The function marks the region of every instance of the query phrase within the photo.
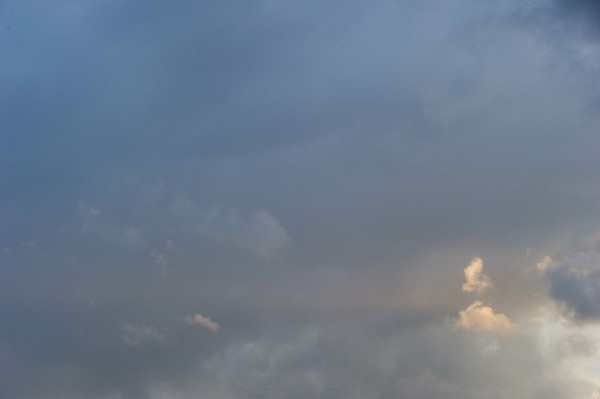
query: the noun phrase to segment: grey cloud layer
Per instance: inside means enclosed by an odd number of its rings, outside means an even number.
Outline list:
[[[539,346],[527,312],[550,301],[531,294],[544,288],[535,273],[520,272],[528,260],[515,256],[530,247],[545,255],[556,241],[567,242],[598,230],[598,171],[597,104],[599,49],[579,32],[563,1],[468,1],[288,2],[98,1],[46,3],[10,0],[0,3],[1,54],[0,85],[0,398],[122,398],[255,397],[483,398],[569,397],[593,390],[592,383],[571,373],[558,354]],[[497,315],[505,313],[524,330],[510,344],[485,332],[455,331],[444,321],[472,303],[461,291],[462,269],[476,254],[486,260],[486,272],[502,290],[485,290]],[[565,267],[547,270],[551,298],[561,301],[583,317],[596,318],[594,298],[577,296],[595,289],[595,271],[585,280]],[[558,339],[578,347],[577,360],[589,352],[582,338]],[[567,35],[557,38],[554,21],[560,21]]]
[[[579,254],[566,260],[564,264],[556,265],[550,265],[543,270],[549,286],[549,293],[555,300],[564,305],[568,313],[575,318],[579,320],[592,321],[600,319],[600,256],[594,252],[588,252]]]

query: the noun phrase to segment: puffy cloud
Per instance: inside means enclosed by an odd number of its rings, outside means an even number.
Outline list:
[[[483,332],[487,332],[500,335],[511,335],[517,332],[518,328],[516,324],[512,323],[504,313],[495,313],[493,309],[489,306],[484,305],[481,301],[475,301],[465,309],[459,312],[459,319],[454,321],[454,327],[466,330],[470,330]]]
[[[555,264],[551,257],[547,256],[546,256],[540,260],[536,265],[537,270],[541,272],[545,272],[551,267]]]
[[[453,324],[456,328],[467,330],[471,330],[479,332],[487,332],[499,335],[514,335],[518,330],[518,326],[510,321],[506,315],[502,313],[496,313],[492,307],[488,306],[477,300],[466,308],[459,312],[459,319],[455,320]]]
[[[480,332],[487,332],[499,335],[512,335],[518,331],[518,326],[512,323],[504,313],[495,313],[494,309],[480,301],[478,299],[465,309],[459,311],[459,318],[452,322],[455,328]],[[494,286],[490,277],[482,273],[483,265],[482,258],[474,257],[469,265],[464,269],[464,273],[466,281],[462,286],[462,290],[466,292],[475,292],[479,294]]]
[[[466,280],[461,289],[466,292],[474,292],[479,294],[493,287],[493,284],[490,277],[482,273],[483,266],[483,262],[481,258],[474,257],[468,266],[464,270],[464,274]]]
[[[210,317],[204,316],[200,313],[196,313],[196,314],[188,316],[185,319],[186,323],[203,327],[208,329],[213,332],[217,332],[221,327],[218,323],[213,321]]]
[[[441,334],[437,323],[421,326],[417,329],[376,329],[354,325],[322,323],[319,327],[308,325],[291,329],[284,333],[272,331],[271,334],[233,343],[224,350],[205,360],[193,378],[188,392],[178,384],[162,387],[152,391],[152,399],[182,399],[202,397],[238,399],[250,397],[299,399],[309,397],[338,399],[345,398],[374,398],[427,399],[441,397],[452,399],[510,398],[527,399],[550,397],[560,399],[587,398],[597,386],[582,376],[572,361],[563,362],[555,347],[560,345],[561,338],[552,341],[552,350],[547,350],[534,335],[524,331],[508,340],[493,336],[472,336],[468,334]]]

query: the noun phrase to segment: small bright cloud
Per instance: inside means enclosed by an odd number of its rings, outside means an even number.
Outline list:
[[[553,259],[548,256],[545,256],[544,258],[539,261],[536,265],[538,271],[543,272],[547,271],[548,269],[554,265]]]
[[[475,257],[470,263],[464,270],[464,274],[466,280],[461,289],[466,292],[474,292],[479,294],[488,289],[494,287],[490,277],[482,273],[483,266],[483,262],[481,258]]]
[[[518,330],[518,326],[510,321],[506,315],[502,313],[495,313],[493,308],[484,304],[478,300],[459,312],[459,319],[454,321],[454,327],[459,329],[470,330],[480,332],[487,332],[506,336],[515,334]]]
[[[210,317],[204,316],[198,312],[197,314],[191,315],[185,318],[186,323],[191,325],[195,325],[206,328],[212,331],[212,332],[216,332],[220,329],[220,325],[216,322],[212,321]]]

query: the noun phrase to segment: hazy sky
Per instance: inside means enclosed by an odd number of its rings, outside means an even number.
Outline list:
[[[600,2],[568,0],[438,0],[312,1],[2,0],[0,8],[0,399],[600,399],[600,108]]]

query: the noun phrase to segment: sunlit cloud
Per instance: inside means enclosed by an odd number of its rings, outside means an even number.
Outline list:
[[[541,272],[544,272],[554,265],[554,262],[551,257],[547,256],[546,256],[540,260],[536,265],[537,270]]]
[[[466,280],[462,287],[463,291],[472,293],[473,292],[479,294],[493,287],[492,281],[490,277],[482,273],[483,267],[483,263],[482,258],[474,257],[468,266],[464,270],[464,274]]]
[[[217,332],[222,327],[218,323],[213,321],[210,317],[205,316],[197,312],[196,314],[188,316],[185,319],[186,323],[202,327],[208,329],[213,332]]]
[[[470,330],[478,332],[488,332],[494,334],[507,336],[515,334],[518,330],[518,326],[510,321],[506,315],[502,313],[496,313],[492,307],[488,306],[477,300],[467,307],[459,312],[459,319],[455,320],[453,324],[457,329]]]

